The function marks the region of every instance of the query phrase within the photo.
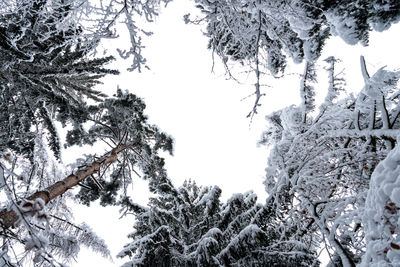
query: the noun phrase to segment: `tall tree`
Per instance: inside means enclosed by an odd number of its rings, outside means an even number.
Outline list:
[[[143,113],[144,105],[142,101],[133,95],[119,90],[114,98],[109,98],[99,105],[89,107],[94,125],[86,132],[73,133],[69,144],[76,142],[93,144],[102,140],[114,148],[108,153],[99,157],[94,155],[86,157],[85,162],[80,162],[73,173],[62,179],[62,174],[58,173],[56,177],[43,174],[43,170],[48,170],[40,164],[47,161],[51,157],[45,156],[41,163],[37,158],[41,153],[35,153],[34,163],[32,172],[27,172],[28,168],[19,175],[15,174],[14,166],[33,166],[29,161],[20,163],[16,157],[13,161],[7,153],[3,161],[1,171],[9,174],[2,177],[2,189],[8,200],[0,214],[5,231],[12,231],[9,226],[18,226],[18,232],[28,240],[33,240],[34,246],[28,247],[38,254],[37,259],[49,261],[47,248],[52,246],[53,227],[60,223],[70,227],[75,225],[69,217],[65,217],[65,202],[64,198],[59,199],[61,195],[69,197],[68,190],[79,184],[83,185],[82,192],[77,195],[86,204],[100,198],[103,205],[115,204],[119,194],[126,196],[128,186],[131,181],[132,172],[142,174],[143,178],[148,179],[152,187],[161,182],[159,178],[166,174],[163,168],[163,160],[157,155],[160,149],[171,151],[171,139],[154,126],[148,124]],[[87,239],[77,240],[72,254],[66,254],[70,257],[75,255],[79,250],[79,244],[93,243],[98,246],[94,241],[92,243]],[[81,233],[87,233],[86,227],[78,226],[72,228]],[[35,149],[45,149],[45,143],[36,142]],[[55,207],[46,212],[45,205],[49,203]],[[10,244],[14,244],[8,235],[4,235]],[[88,177],[97,183],[86,182]],[[60,238],[68,239],[64,234]],[[66,249],[69,247],[63,246],[59,249]],[[38,147],[41,143],[43,147]],[[39,240],[37,236],[42,236]]]
[[[76,11],[72,2],[62,0],[56,1],[37,0],[33,1],[18,1],[7,7],[1,5],[0,22],[0,62],[1,112],[0,133],[1,137],[0,190],[3,200],[0,213],[3,243],[1,254],[5,262],[18,265],[24,262],[44,263],[58,266],[57,260],[70,261],[75,257],[81,245],[86,245],[106,256],[110,256],[106,246],[86,225],[74,223],[65,200],[73,196],[67,191],[79,184],[84,188],[90,188],[91,194],[82,194],[81,200],[86,203],[101,197],[103,204],[113,204],[120,194],[125,195],[127,186],[131,180],[132,171],[138,173],[153,184],[158,183],[158,177],[164,173],[163,160],[158,155],[159,150],[172,151],[172,139],[153,125],[148,124],[144,111],[145,106],[142,100],[132,94],[118,90],[115,96],[110,98],[95,89],[104,75],[119,73],[104,67],[112,58],[94,58],[89,56],[94,47],[93,43],[85,40],[84,31],[70,20],[71,13]],[[102,142],[110,147],[110,151],[102,156],[90,155],[75,164],[69,176],[60,163],[62,143],[66,146],[79,145],[96,145]],[[65,142],[57,133],[57,123],[69,127]],[[13,252],[20,249],[18,244],[23,245],[22,254]],[[84,182],[90,176],[95,185]],[[99,186],[103,191],[98,190],[93,186]]]

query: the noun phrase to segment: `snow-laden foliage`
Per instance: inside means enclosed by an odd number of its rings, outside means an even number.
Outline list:
[[[0,172],[0,198],[1,204],[0,211],[3,245],[0,250],[4,261],[17,265],[30,264],[58,266],[75,258],[81,246],[86,246],[108,258],[109,252],[103,241],[85,223],[75,223],[66,202],[73,197],[68,190],[80,184],[85,191],[77,195],[86,205],[100,197],[102,205],[115,204],[121,193],[125,197],[132,173],[140,175],[155,186],[158,182],[158,177],[164,175],[163,160],[157,153],[161,150],[172,152],[172,139],[153,125],[148,124],[143,101],[132,94],[118,90],[115,96],[110,98],[96,89],[104,75],[119,73],[104,67],[113,57],[96,58],[92,56],[101,38],[116,36],[111,32],[106,34],[117,21],[122,11],[128,17],[134,13],[143,14],[150,21],[159,2],[155,1],[108,1],[106,5],[94,6],[92,1],[45,0],[10,1],[0,2]],[[68,172],[62,164],[62,143],[67,148],[72,145],[109,146],[109,152],[102,155],[88,155],[72,164]],[[65,141],[58,133],[59,126],[68,127]],[[138,60],[141,53],[135,50],[133,59]],[[116,11],[115,7],[121,7],[120,12]],[[130,29],[135,26],[130,20]],[[95,15],[103,15],[100,20]]]
[[[207,25],[206,35],[210,38],[209,47],[226,61],[231,60],[243,62],[256,62],[259,53],[263,56],[263,61],[273,75],[285,70],[287,55],[295,62],[301,62],[304,58],[308,61],[313,61],[319,57],[326,40],[331,35],[337,35],[350,44],[363,43],[365,46],[368,42],[368,35],[371,29],[381,31],[388,29],[392,24],[400,21],[400,4],[397,0],[383,1],[360,0],[352,1],[293,0],[287,1],[261,1],[257,0],[247,1],[236,0],[232,1],[224,0],[220,1],[196,0],[197,7],[203,12],[204,16],[195,21],[205,21]],[[191,21],[187,15],[185,21]]]
[[[266,222],[268,216],[273,217],[261,204],[257,204],[257,196],[251,192],[233,195],[225,204],[220,201],[221,190],[217,187],[198,187],[193,181],[185,182],[183,186],[178,189],[174,188],[166,177],[162,187],[157,189],[158,195],[150,200],[148,207],[143,207],[133,203],[130,199],[124,199],[125,213],[136,214],[135,231],[128,236],[134,240],[125,246],[118,256],[131,258],[123,267],[134,266],[304,266],[319,265],[315,255],[304,243],[288,241],[287,237],[281,235],[279,220]]]
[[[298,107],[292,106],[273,113],[267,117],[269,128],[264,134],[261,142],[273,145],[269,158],[265,183],[267,191],[272,199],[285,199],[284,204],[280,201],[276,204],[285,210],[287,232],[294,232],[306,243],[308,239],[318,246],[323,243],[330,254],[332,266],[354,266],[360,262],[365,250],[365,235],[370,235],[368,226],[363,223],[363,216],[367,194],[377,197],[381,194],[373,189],[377,180],[373,178],[370,185],[371,176],[379,162],[384,159],[395,145],[399,127],[399,91],[397,84],[400,73],[379,69],[372,77],[368,75],[363,58],[361,60],[365,83],[363,90],[356,97],[352,95],[343,99],[337,99],[338,94],[343,88],[343,79],[334,73],[337,63],[333,58],[328,58],[329,83],[327,97],[316,113],[308,104],[314,93],[309,85],[306,94],[304,83],[308,84],[315,79],[314,74],[310,73],[310,63],[307,63],[300,87],[302,102]],[[378,178],[380,172],[378,168],[375,174]],[[375,210],[374,212],[383,212],[383,210]]]
[[[266,1],[256,0],[245,1],[241,0],[222,0],[218,1],[200,0],[194,0],[203,15],[192,20],[188,13],[185,17],[185,21],[195,23],[206,23],[205,35],[209,38],[209,48],[221,58],[230,77],[235,76],[232,70],[233,63],[238,62],[255,73],[255,102],[249,116],[252,116],[257,113],[257,108],[260,104],[260,98],[264,95],[260,87],[264,84],[260,81],[262,74],[269,73],[276,77],[284,73],[288,58],[298,64],[304,60],[311,62],[319,58],[326,42],[331,35],[339,36],[347,43],[353,45],[359,43],[363,45],[368,45],[368,37],[371,30],[382,31],[387,29],[393,24],[400,20],[400,2],[396,0],[383,1],[379,0],[356,0],[336,1],[314,0],[289,0],[285,1],[277,0]]]
[[[142,53],[143,45],[142,39],[152,33],[138,26],[152,22],[157,15],[161,4],[167,5],[171,0],[156,0],[152,1],[144,0],[102,0],[98,1],[82,0],[4,0],[0,2],[0,14],[6,16],[13,16],[17,13],[24,17],[38,16],[46,20],[38,21],[34,19],[26,23],[20,23],[20,29],[16,28],[10,40],[2,43],[10,47],[16,53],[28,60],[32,55],[27,53],[16,43],[20,35],[29,34],[30,28],[46,30],[36,44],[40,46],[40,49],[49,49],[50,52],[57,47],[41,41],[48,39],[57,40],[62,32],[68,33],[62,37],[66,38],[68,44],[74,46],[78,43],[82,43],[82,49],[93,54],[107,50],[109,48],[102,48],[101,44],[101,40],[118,38],[122,33],[126,31],[129,37],[128,45],[124,46],[125,42],[120,42],[115,48],[122,59],[132,59],[132,64],[129,70],[137,70],[141,71],[142,67],[147,67],[146,60]],[[35,10],[25,8],[33,5]],[[3,21],[1,25],[6,27],[7,23]],[[56,11],[56,13],[49,13],[49,11]],[[1,39],[3,38],[3,33],[0,33]],[[18,20],[15,21],[19,24]]]
[[[132,175],[138,175],[144,179],[150,180],[150,185],[159,183],[158,178],[165,175],[164,164],[164,160],[158,156],[158,151],[161,150],[172,153],[172,138],[162,132],[155,126],[147,123],[147,117],[144,113],[145,105],[143,101],[135,95],[125,91],[118,89],[114,96],[106,99],[98,105],[94,106],[90,106],[88,110],[91,115],[90,119],[93,123],[92,127],[87,131],[82,128],[78,131],[71,132],[67,137],[67,142],[71,145],[92,144],[97,141],[103,141],[111,147],[120,146],[124,148],[120,154],[118,162],[97,173],[96,177],[92,179],[87,179],[81,184],[85,185],[81,190],[77,196],[84,204],[89,205],[90,202],[100,198],[100,205],[104,205],[116,204],[118,199],[118,191],[126,196],[127,190],[127,186],[132,182]]]
[[[52,184],[66,176],[64,168],[49,155],[49,149],[43,140],[44,136],[40,134],[35,138],[35,145],[33,165],[30,161],[9,152],[3,153],[0,165],[0,180],[1,188],[0,195],[2,200],[0,213],[12,208],[19,216],[15,228],[3,228],[1,236],[3,240],[2,253],[6,254],[11,267],[17,264],[27,266],[33,263],[48,266],[60,266],[59,261],[70,262],[77,256],[81,246],[85,246],[101,254],[106,257],[110,257],[109,251],[103,240],[99,237],[84,223],[79,224],[74,222],[71,211],[67,204],[67,200],[73,196],[67,193],[46,205],[42,199],[28,200],[28,198],[33,192],[42,190]]]
[[[399,151],[399,146],[396,146],[383,161],[379,163],[374,172],[371,179],[370,188],[368,192],[363,219],[366,235],[366,251],[361,266],[396,266],[400,265],[400,218],[399,214],[400,206],[400,168],[399,162],[400,158]]]
[[[397,132],[397,141],[394,134],[391,139],[386,139],[386,144],[389,148],[396,146],[382,162],[377,166],[372,175],[367,197],[362,221],[365,227],[366,239],[366,252],[363,258],[361,266],[383,266],[388,265],[395,266],[400,264],[400,242],[399,238],[400,228],[399,210],[400,205],[399,198],[400,193],[399,166],[399,148],[397,144],[400,135]],[[400,72],[389,72],[381,68],[370,78],[367,71],[364,67],[363,74],[366,81],[366,86],[363,91],[363,98],[358,107],[362,109],[371,102],[376,106],[376,111],[381,113],[381,121],[382,135],[388,135],[394,129],[398,129],[399,125],[397,120],[400,113],[398,102],[399,91],[396,86],[400,77]],[[393,101],[389,102],[385,101],[386,95],[389,95]]]
[[[15,152],[32,159],[34,146],[35,132],[40,128],[45,128],[48,139],[48,144],[58,160],[61,152],[60,141],[55,124],[55,120],[65,123],[70,123],[75,127],[80,127],[85,122],[88,115],[85,105],[85,99],[100,101],[105,95],[94,89],[95,85],[100,83],[99,79],[106,74],[117,74],[117,71],[106,69],[102,66],[112,59],[111,57],[92,59],[85,57],[87,47],[83,47],[81,43],[71,44],[70,37],[78,34],[79,30],[72,25],[64,24],[60,30],[58,25],[68,13],[68,8],[56,8],[50,9],[45,5],[45,1],[21,1],[16,4],[16,9],[9,13],[0,13],[0,67],[1,71],[0,80],[0,140],[0,151],[11,149]]]

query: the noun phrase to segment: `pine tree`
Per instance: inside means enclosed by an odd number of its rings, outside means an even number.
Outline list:
[[[126,195],[127,187],[132,182],[132,176],[141,173],[141,177],[149,181],[151,189],[159,183],[158,179],[165,175],[164,164],[164,160],[158,156],[158,151],[161,150],[172,153],[172,138],[162,132],[155,126],[147,123],[147,117],[144,113],[145,105],[143,101],[133,94],[118,89],[116,94],[112,98],[108,98],[98,105],[94,106],[90,106],[88,110],[91,115],[90,119],[94,125],[87,131],[75,132],[70,132],[67,136],[67,141],[69,145],[73,145],[92,144],[97,141],[101,140],[107,143],[112,149],[120,148],[119,161],[107,168],[108,175],[98,172],[98,179],[86,179],[82,184],[85,185],[77,196],[84,204],[89,205],[90,202],[100,198],[101,205],[117,204],[118,196],[117,192],[121,191]],[[93,183],[97,181],[98,185]]]
[[[68,262],[77,256],[80,246],[87,246],[107,257],[109,252],[104,242],[93,233],[87,225],[74,222],[66,201],[73,196],[68,190],[80,184],[89,194],[81,193],[77,195],[84,204],[99,198],[103,205],[115,204],[122,194],[125,198],[132,173],[136,173],[149,180],[150,185],[158,185],[160,176],[164,176],[163,159],[157,154],[161,150],[172,152],[172,139],[155,126],[148,123],[144,111],[145,106],[142,100],[130,93],[117,90],[115,97],[108,97],[95,89],[104,75],[119,73],[104,67],[113,57],[95,58],[89,56],[96,45],[84,39],[83,30],[67,19],[73,11],[69,1],[54,1],[39,0],[17,2],[0,15],[0,57],[1,111],[0,134],[2,140],[0,144],[0,190],[3,200],[0,212],[4,245],[0,250],[5,260],[14,264],[20,262],[58,266],[62,265],[57,261]],[[62,142],[67,147],[74,145],[98,145],[101,141],[108,146],[110,151],[101,156],[92,154],[77,162],[68,174],[59,162]],[[64,142],[57,133],[57,123],[70,127]],[[23,250],[24,254],[13,253],[14,249]],[[88,177],[96,184],[86,182]]]
[[[168,178],[164,177],[164,181],[157,189],[158,197],[150,199],[149,207],[139,207],[127,198],[124,203],[126,208],[135,213],[136,217],[135,229],[137,230],[128,236],[133,239],[132,243],[125,245],[124,249],[119,253],[118,257],[124,257],[128,256],[132,258],[125,266],[163,266],[195,266],[195,261],[202,261],[202,259],[196,259],[195,251],[198,249],[196,242],[211,229],[215,226],[215,216],[218,216],[219,204],[219,198],[221,191],[218,187],[210,188],[199,188],[195,183],[189,182],[185,182],[184,186],[178,189],[173,186]]]
[[[262,204],[257,204],[257,197],[251,192],[233,195],[225,204],[220,201],[221,190],[217,187],[198,187],[193,181],[186,182],[179,189],[175,189],[166,178],[163,188],[158,190],[158,195],[150,200],[148,207],[142,207],[134,203],[129,199],[124,200],[126,211],[136,214],[135,231],[128,236],[134,240],[125,246],[118,256],[132,258],[123,266],[285,266],[309,266],[313,263],[318,266],[318,261],[312,251],[303,245],[287,242],[285,237],[277,229],[279,225],[278,220],[266,222],[268,216],[273,217]]]
[[[1,85],[1,115],[0,130],[1,136],[0,151],[4,152],[8,149],[32,159],[34,146],[35,132],[39,129],[46,129],[50,147],[58,160],[61,152],[59,137],[55,125],[55,120],[59,121],[64,124],[68,123],[77,129],[81,128],[83,123],[87,120],[88,114],[85,102],[89,99],[99,101],[106,95],[94,89],[94,86],[100,83],[100,78],[107,74],[118,74],[118,71],[103,68],[113,57],[90,59],[86,57],[88,47],[83,47],[78,43],[71,43],[79,32],[73,25],[65,25],[61,31],[57,28],[69,11],[65,8],[49,10],[46,1],[32,1],[19,3],[14,13],[4,14],[0,17],[0,53],[2,73],[0,77]]]
[[[100,198],[102,205],[118,204],[117,201],[121,196],[126,197],[127,187],[130,183],[132,173],[141,173],[144,179],[148,179],[151,187],[163,185],[162,178],[165,174],[163,159],[158,156],[158,150],[172,151],[172,139],[165,134],[161,132],[154,126],[147,123],[147,119],[143,112],[145,106],[141,100],[132,94],[118,90],[114,98],[107,98],[104,102],[89,108],[93,125],[89,130],[73,134],[73,138],[69,135],[69,145],[79,140],[79,144],[91,144],[95,142],[104,141],[112,147],[111,151],[99,157],[93,155],[88,157],[76,167],[72,174],[63,179],[61,174],[51,180],[43,176],[43,172],[21,173],[22,187],[22,192],[16,191],[15,186],[21,187],[15,180],[13,166],[22,164],[15,162],[4,162],[1,166],[1,170],[12,174],[2,177],[2,183],[8,198],[7,206],[0,211],[0,217],[3,222],[2,226],[7,232],[11,226],[16,226],[22,234],[26,228],[35,245],[36,243],[42,244],[31,247],[39,255],[37,259],[48,260],[47,243],[66,239],[65,232],[55,239],[52,228],[41,226],[36,229],[32,229],[32,225],[45,225],[52,221],[56,221],[52,226],[56,225],[58,220],[67,227],[74,226],[73,229],[84,235],[88,235],[87,227],[77,225],[71,222],[69,217],[60,219],[61,208],[50,209],[61,204],[64,210],[65,202],[57,200],[62,196],[69,197],[68,190],[79,184],[83,188],[77,196],[85,205]],[[96,247],[103,243],[82,238],[69,245],[75,245],[72,255],[76,254],[79,250],[79,244],[85,245],[85,241]],[[44,168],[37,162],[35,157],[35,163],[39,168]],[[55,256],[60,255],[65,252],[57,252]],[[50,204],[49,208],[45,208],[45,204]],[[40,239],[36,239],[36,235],[41,235]],[[44,161],[50,158],[46,155]],[[92,182],[87,182],[89,176]],[[34,181],[40,182],[38,186]],[[100,250],[101,254],[106,250]]]

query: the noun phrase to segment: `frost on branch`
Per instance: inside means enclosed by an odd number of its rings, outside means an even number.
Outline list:
[[[363,218],[363,224],[365,225],[366,237],[366,251],[363,257],[361,266],[380,266],[387,265],[396,266],[400,264],[400,218],[399,214],[400,206],[400,150],[397,145],[383,161],[379,163],[371,177],[370,186],[367,196]]]
[[[277,1],[260,1],[256,0],[248,1],[218,1],[196,0],[197,6],[204,15],[195,21],[205,21],[207,25],[206,35],[210,38],[209,47],[221,57],[224,61],[255,62],[260,53],[264,58],[263,62],[273,75],[284,70],[286,63],[286,55],[296,62],[301,62],[304,58],[308,61],[315,61],[320,55],[326,41],[330,35],[337,35],[350,44],[363,43],[368,44],[368,35],[371,29],[381,31],[387,29],[393,24],[400,20],[400,4],[397,0],[383,1],[359,0],[355,1],[307,1],[303,0]],[[188,16],[185,21],[189,21]]]
[[[337,73],[337,61],[331,58],[327,59],[329,80],[328,93],[317,114],[312,113],[306,108],[307,98],[304,92],[304,80],[311,79],[304,75],[300,86],[302,101],[300,105],[286,108],[267,116],[269,127],[262,137],[261,143],[273,144],[269,158],[265,183],[272,204],[282,210],[285,218],[284,229],[295,234],[303,243],[318,241],[323,247],[311,247],[328,251],[332,264],[340,264],[344,266],[354,266],[360,263],[364,253],[366,237],[369,233],[363,222],[364,211],[367,192],[371,195],[378,194],[370,185],[371,174],[375,171],[381,172],[376,167],[380,161],[384,159],[395,145],[399,127],[399,90],[397,86],[399,73],[380,69],[370,78],[361,60],[365,81],[365,87],[356,97],[352,96],[341,99],[337,96],[342,89],[343,80]]]
[[[22,35],[29,35],[32,30],[38,32],[43,31],[36,45],[40,44],[38,49],[46,49],[48,53],[59,53],[59,44],[49,46],[47,41],[58,41],[65,39],[69,46],[74,46],[79,43],[84,53],[96,54],[96,52],[102,52],[101,41],[105,39],[117,39],[125,27],[129,36],[129,43],[127,49],[119,45],[115,48],[123,59],[132,58],[132,64],[129,70],[140,70],[146,66],[146,60],[143,55],[143,46],[142,39],[152,33],[138,26],[152,22],[162,4],[167,5],[171,0],[157,0],[153,1],[137,0],[104,0],[100,1],[78,0],[5,0],[0,3],[0,14],[9,17],[18,13],[21,17],[32,18],[27,24],[13,20],[22,26],[13,28],[14,32],[11,40],[3,39],[2,44],[7,47],[24,60],[32,62],[36,56],[32,53],[26,53],[26,49],[21,49],[19,43]],[[7,28],[7,23],[0,23],[2,29]],[[4,39],[4,31],[0,31],[0,36]],[[38,21],[34,18],[37,14]]]
[[[399,161],[398,132],[397,135],[397,142],[394,135],[386,139],[387,146],[391,147],[396,146],[383,161],[379,163],[372,174],[363,216],[363,221],[366,231],[366,251],[362,261],[362,266],[367,266],[396,265],[400,264],[400,249],[399,230],[400,222],[399,215],[400,203],[399,199],[400,191],[400,176]],[[366,83],[363,91],[364,95],[359,104],[360,109],[365,107],[368,103],[365,98],[369,97],[376,107],[376,112],[379,112],[381,120],[373,123],[382,125],[383,135],[389,135],[391,129],[398,129],[399,125],[398,120],[399,112],[398,101],[399,91],[397,84],[400,77],[400,73],[387,71],[381,68],[370,78],[366,69],[363,72]],[[389,95],[392,101],[388,102],[384,100]],[[362,57],[362,64],[365,62]]]
[[[131,71],[136,70],[141,71],[143,67],[148,68],[146,59],[143,55],[143,51],[144,45],[142,41],[146,37],[153,34],[140,26],[141,25],[151,23],[158,14],[161,5],[164,4],[165,6],[172,0],[156,0],[152,1],[144,0],[123,0],[125,1],[113,0],[95,1],[81,0],[83,4],[87,6],[84,12],[79,13],[78,21],[80,27],[84,30],[84,35],[93,46],[97,46],[103,39],[118,39],[124,29],[128,32],[129,40],[128,49],[118,45],[116,50],[121,58],[126,59],[130,58],[132,63],[128,70]]]
[[[249,1],[232,1],[224,0],[218,1],[196,0],[197,7],[202,13],[199,18],[193,19],[193,23],[206,23],[205,35],[209,38],[209,49],[219,56],[225,66],[230,78],[234,75],[230,74],[237,62],[254,72],[257,81],[255,94],[256,100],[250,116],[256,113],[256,109],[260,98],[260,74],[269,73],[276,78],[284,73],[288,59],[298,64],[303,61],[314,62],[319,58],[326,42],[332,35],[339,36],[347,43],[353,45],[357,44],[368,45],[369,34],[371,30],[383,31],[400,20],[400,2],[396,0],[383,1],[377,0],[333,1],[306,0],[266,1],[253,0]],[[185,15],[185,22],[191,22],[189,15]]]

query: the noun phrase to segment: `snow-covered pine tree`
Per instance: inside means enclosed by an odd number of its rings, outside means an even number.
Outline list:
[[[111,149],[120,148],[118,155],[119,161],[114,164],[108,164],[103,173],[98,171],[96,179],[87,179],[82,182],[83,186],[77,197],[85,204],[89,206],[90,202],[100,198],[100,205],[108,205],[117,204],[119,192],[125,197],[127,193],[127,186],[132,182],[132,175],[137,175],[149,181],[150,189],[153,192],[160,182],[161,177],[165,176],[164,161],[157,153],[161,150],[172,153],[172,147],[173,143],[172,138],[160,130],[154,125],[148,124],[147,117],[144,113],[145,105],[141,99],[127,91],[123,91],[119,88],[113,97],[106,98],[103,102],[97,105],[88,107],[88,110],[91,115],[89,119],[93,124],[88,131],[79,131],[70,132],[67,136],[67,141],[69,145],[73,145],[92,144],[97,141],[102,141]],[[100,162],[104,159],[96,159]]]
[[[342,89],[343,79],[333,73],[338,62],[332,58],[328,58],[329,81],[328,94],[317,114],[311,114],[303,103],[299,107],[291,106],[267,116],[270,127],[264,134],[262,143],[273,144],[267,170],[266,186],[268,193],[272,196],[290,197],[286,212],[286,228],[291,232],[295,229],[297,236],[306,243],[308,239],[321,244],[325,243],[333,265],[354,266],[359,263],[365,250],[365,234],[369,234],[362,224],[363,211],[371,176],[377,165],[384,158],[396,143],[395,137],[398,131],[398,90],[396,86],[400,74],[380,69],[371,77],[367,74],[363,57],[361,63],[366,85],[357,97],[350,96],[341,100],[337,99],[338,92]],[[304,80],[308,77],[304,75],[301,84],[301,91],[304,91]],[[304,121],[303,114],[307,114],[308,119]]]
[[[54,241],[61,251],[55,251],[54,256],[69,256],[64,260],[71,260],[79,250],[79,246],[88,244],[104,254],[106,250],[102,242],[97,240],[93,234],[88,231],[88,227],[74,224],[70,219],[70,213],[65,205],[64,199],[70,197],[67,190],[79,184],[83,187],[82,192],[77,195],[83,203],[88,204],[92,201],[100,198],[102,205],[115,204],[120,194],[126,197],[127,187],[131,181],[131,175],[140,173],[144,179],[148,179],[151,188],[164,185],[162,178],[166,175],[163,167],[164,161],[158,155],[159,149],[171,151],[172,147],[172,139],[165,134],[159,131],[156,126],[149,125],[143,112],[145,105],[141,100],[132,94],[118,90],[114,98],[108,98],[98,105],[89,107],[88,111],[92,115],[88,118],[94,125],[87,131],[72,132],[68,137],[68,144],[93,144],[103,141],[112,148],[110,152],[100,157],[94,155],[88,156],[69,176],[56,172],[58,176],[44,175],[43,170],[47,170],[43,163],[37,160],[41,150],[45,150],[46,144],[39,141],[35,142],[35,148],[39,150],[35,155],[32,172],[27,171],[32,164],[29,160],[21,162],[12,161],[6,153],[0,170],[8,175],[2,175],[2,189],[8,200],[0,212],[4,231],[12,231],[9,226],[16,226],[21,237],[34,243],[29,249],[36,252],[36,261],[50,261]],[[61,231],[52,228],[60,223],[74,231],[73,238],[66,236],[68,230]],[[3,236],[11,245],[18,241],[25,243],[19,239],[9,241],[9,235]],[[60,240],[66,240],[70,246],[59,246]],[[16,175],[15,165],[22,169],[22,174]],[[90,175],[95,184],[85,182]],[[50,203],[50,209],[46,213],[45,205]],[[52,157],[45,156],[44,163]],[[87,237],[79,239],[80,234]]]
[[[64,0],[56,1],[37,0],[33,1],[15,1],[8,6],[0,4],[0,62],[1,111],[0,134],[1,138],[0,187],[2,202],[0,213],[3,243],[1,254],[4,260],[11,264],[29,263],[59,266],[58,260],[68,262],[76,256],[81,245],[86,245],[106,256],[110,254],[103,241],[94,234],[87,225],[75,223],[71,218],[71,213],[65,201],[72,196],[67,189],[73,188],[90,176],[103,191],[90,190],[91,194],[80,198],[86,203],[100,197],[103,204],[113,204],[119,193],[125,194],[133,171],[137,172],[153,184],[158,184],[158,177],[164,173],[163,160],[157,155],[160,149],[172,151],[172,139],[147,122],[147,118],[143,113],[145,106],[141,100],[132,94],[118,90],[115,96],[111,98],[94,89],[104,75],[119,73],[104,67],[112,58],[94,58],[89,56],[94,46],[81,37],[83,30],[70,21],[70,13],[74,12],[72,2]],[[110,147],[110,151],[102,156],[91,155],[82,160],[68,174],[59,162],[61,145],[64,141],[57,135],[57,122],[70,127],[65,142],[66,146],[87,144],[92,146],[102,141]]]
[[[123,250],[119,253],[119,257],[129,257],[132,259],[123,266],[196,266],[196,262],[208,262],[212,267],[214,261],[219,262],[213,256],[220,248],[212,249],[216,242],[214,234],[219,234],[217,229],[212,233],[208,232],[216,227],[220,209],[220,201],[219,199],[221,191],[218,187],[211,187],[199,188],[193,181],[185,182],[183,186],[178,189],[175,188],[167,177],[164,177],[162,182],[156,187],[157,196],[150,199],[148,207],[141,207],[126,198],[124,203],[127,210],[134,213],[136,217],[135,231],[128,236],[133,239],[132,243],[125,245]],[[201,246],[196,243],[203,238]],[[202,252],[196,255],[196,251]],[[208,238],[203,237],[208,234]],[[210,254],[210,248],[213,252]]]
[[[128,257],[132,259],[123,266],[258,266],[309,266],[314,263],[318,265],[316,255],[298,242],[286,242],[287,238],[280,234],[278,220],[266,222],[266,216],[274,217],[269,209],[264,209],[263,205],[257,203],[257,197],[251,192],[233,195],[225,204],[220,201],[221,190],[217,187],[199,187],[193,182],[185,182],[183,186],[178,189],[174,188],[166,177],[162,187],[158,191],[158,195],[150,200],[148,207],[142,207],[134,203],[129,199],[124,200],[126,212],[136,214],[135,231],[128,236],[134,240],[120,252],[119,257]]]
[[[222,249],[217,256],[220,260],[221,266],[319,266],[319,261],[317,255],[309,245],[293,237],[295,231],[287,232],[283,226],[285,221],[282,206],[276,205],[278,202],[283,204],[287,201],[284,198],[273,202],[274,196],[268,198],[264,205],[256,204],[257,198],[252,192],[244,194],[236,194],[232,196],[222,208],[222,219],[220,225],[223,238]]]
[[[34,142],[37,130],[44,129],[48,138],[48,143],[56,158],[60,159],[60,140],[54,122],[59,121],[64,124],[69,123],[76,129],[82,128],[82,124],[87,121],[88,113],[85,102],[88,98],[99,102],[105,95],[94,89],[95,85],[100,83],[100,78],[107,74],[117,74],[117,71],[104,68],[105,64],[112,60],[112,57],[90,59],[86,56],[88,48],[82,47],[80,43],[73,43],[80,30],[71,25],[66,24],[63,20],[68,14],[68,8],[64,6],[51,9],[44,1],[25,1],[17,2],[13,12],[0,14],[0,66],[1,70],[0,81],[1,92],[0,115],[0,152],[10,149],[14,152],[27,157],[33,159]]]

